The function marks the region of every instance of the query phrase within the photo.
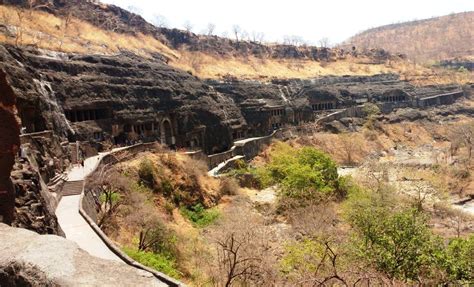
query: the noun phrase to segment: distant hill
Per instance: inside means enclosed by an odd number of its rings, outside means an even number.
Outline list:
[[[394,53],[402,53],[407,55],[410,59],[423,62],[431,60],[442,60],[454,58],[472,58],[474,54],[474,11],[470,11],[422,20],[413,21],[388,25],[367,30],[352,37],[343,44],[355,46],[359,49],[382,48]]]

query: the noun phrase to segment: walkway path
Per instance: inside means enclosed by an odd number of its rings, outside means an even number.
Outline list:
[[[83,185],[83,180],[95,169],[101,158],[108,153],[100,153],[99,155],[89,158],[84,161],[84,167],[80,166],[76,166],[71,169],[68,174],[68,179],[64,187],[63,193],[73,195],[64,195],[61,200],[56,210],[56,214],[59,223],[66,236],[66,238],[77,243],[85,251],[94,256],[105,259],[123,262],[120,258],[113,253],[104,243],[101,238],[97,235],[84,218],[79,214],[79,203]]]

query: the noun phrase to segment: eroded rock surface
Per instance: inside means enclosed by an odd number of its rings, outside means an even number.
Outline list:
[[[3,70],[0,70],[0,221],[9,224],[13,221],[14,199],[14,191],[12,183],[10,179],[10,174],[15,161],[15,155],[20,145],[18,123],[15,114],[16,110],[15,106],[16,100],[15,94],[8,83],[7,76]]]
[[[0,224],[0,286],[4,287],[17,286],[143,286],[167,286],[158,280],[152,274],[137,269],[124,264],[93,257],[81,249],[74,243],[58,236],[48,235],[39,235],[33,232]]]

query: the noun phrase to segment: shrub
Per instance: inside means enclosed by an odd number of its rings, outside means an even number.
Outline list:
[[[180,272],[176,268],[176,263],[174,259],[164,255],[151,252],[142,251],[138,251],[134,249],[125,247],[123,249],[126,254],[138,262],[146,266],[154,269],[175,278],[180,278]]]
[[[156,174],[155,167],[152,161],[148,159],[144,159],[140,162],[139,167],[138,174],[140,183],[150,188],[154,187],[156,183]]]
[[[236,180],[234,178],[230,177],[224,177],[220,182],[220,194],[223,195],[236,195],[238,192],[240,187]]]
[[[433,236],[426,223],[426,217],[414,210],[407,210],[394,213],[384,217],[370,217],[366,219],[372,222],[357,222],[356,229],[361,237],[358,243],[359,249],[359,256],[366,259],[370,262],[380,271],[384,272],[391,278],[396,278],[404,280],[419,280],[420,274],[425,273],[429,279],[433,274],[426,274],[434,271],[438,261],[443,255],[442,243],[437,237]]]
[[[438,284],[452,282],[468,282],[472,277],[472,258],[474,254],[474,239],[453,239],[446,247],[440,238],[432,233],[428,225],[428,219],[426,215],[416,209],[400,209],[399,204],[386,194],[367,191],[360,189],[349,193],[349,198],[346,204],[349,223],[354,227],[354,257],[367,262],[372,266],[392,279],[397,279],[409,282],[430,282],[429,284]]]
[[[446,259],[443,263],[443,266],[446,271],[450,280],[452,280],[467,284],[471,283],[474,276],[474,235],[472,235],[467,239],[457,238],[450,241],[446,249]]]
[[[284,143],[278,143],[275,147],[271,154],[270,162],[265,166],[256,170],[256,173],[263,185],[278,184],[281,186],[280,196],[300,200],[308,200],[330,195],[338,188],[338,177],[336,164],[332,161],[328,155],[314,148],[309,147],[305,147],[301,149],[295,149]]]
[[[183,207],[180,210],[183,216],[192,222],[194,226],[202,228],[207,226],[213,223],[220,215],[217,209],[205,209],[202,204],[199,203],[189,208]]]

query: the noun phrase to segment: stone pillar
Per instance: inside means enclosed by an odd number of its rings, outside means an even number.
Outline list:
[[[19,136],[20,132],[18,122],[15,115],[16,109],[16,97],[6,78],[6,73],[2,70],[0,70],[0,221],[10,225],[13,220],[15,201],[15,192],[10,178],[10,174],[15,161],[15,156],[20,146],[20,141]]]

